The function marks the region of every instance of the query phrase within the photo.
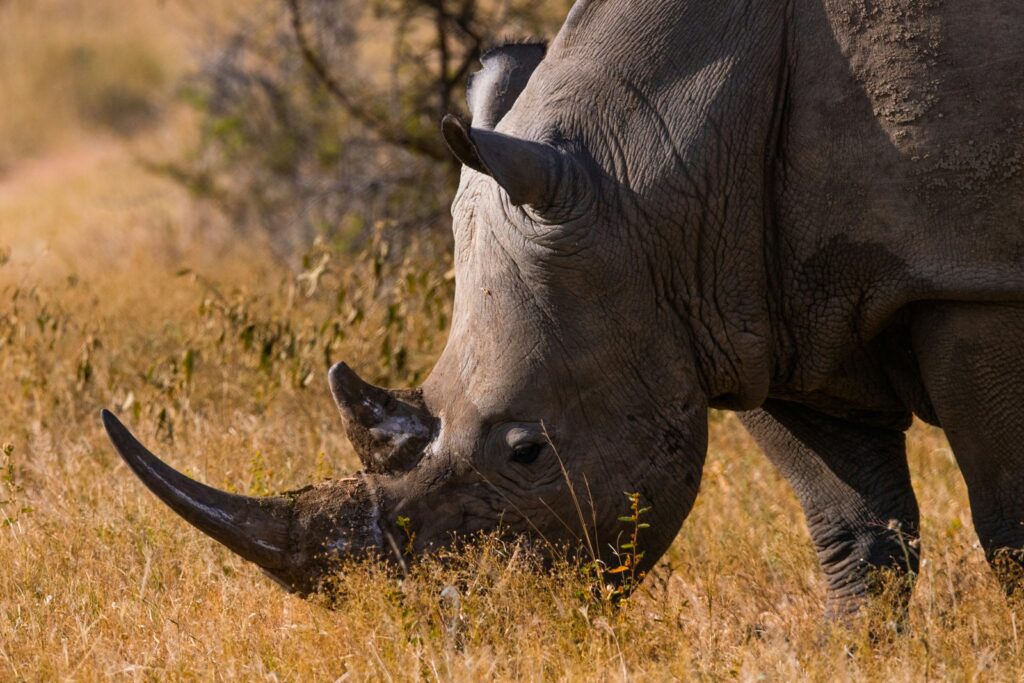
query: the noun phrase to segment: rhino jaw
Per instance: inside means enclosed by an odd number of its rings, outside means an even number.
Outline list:
[[[173,469],[145,448],[113,414],[104,410],[101,415],[107,434],[124,462],[156,496],[187,521],[243,558],[259,566],[265,573],[287,590],[305,595],[320,590],[324,579],[335,572],[341,560],[361,552],[381,549],[380,508],[373,482],[364,477],[325,482],[281,495],[257,498],[227,493],[200,483]]]

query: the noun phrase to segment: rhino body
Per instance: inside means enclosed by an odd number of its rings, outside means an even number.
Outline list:
[[[457,287],[451,339],[422,389],[396,392],[365,385],[345,364],[330,370],[331,387],[366,471],[357,477],[262,501],[224,497],[163,467],[108,414],[105,418],[116,446],[151,489],[197,525],[299,592],[315,590],[338,558],[369,547],[390,555],[399,515],[412,521],[418,553],[469,533],[499,528],[572,544],[583,540],[610,562],[629,490],[651,508],[643,561],[649,567],[673,541],[697,494],[706,446],[708,408],[734,409],[798,494],[827,579],[832,612],[854,611],[873,590],[872,573],[883,568],[912,576],[918,569],[918,511],[907,469],[903,437],[913,415],[945,429],[968,485],[976,532],[1008,591],[1019,585],[1024,556],[1024,170],[1024,5],[1014,0],[929,0],[738,2],[580,0],[551,46],[508,45],[488,56],[469,93],[473,124],[446,117],[443,135],[466,168],[453,206]]]

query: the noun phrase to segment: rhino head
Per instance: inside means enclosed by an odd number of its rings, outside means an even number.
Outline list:
[[[641,538],[644,566],[653,563],[671,543],[696,497],[706,448],[708,391],[697,370],[695,343],[665,299],[685,296],[655,270],[673,247],[668,237],[640,240],[625,213],[637,210],[588,145],[586,114],[540,117],[538,102],[557,100],[559,75],[547,79],[553,86],[519,97],[545,52],[536,45],[507,46],[486,58],[469,97],[475,125],[447,116],[442,129],[451,150],[465,165],[454,205],[456,289],[452,328],[447,346],[421,389],[390,391],[364,382],[344,363],[329,370],[329,385],[364,471],[351,479],[329,482],[274,497],[256,499],[219,492],[180,475],[143,448],[111,414],[104,413],[104,423],[117,450],[149,489],[188,521],[268,573],[293,592],[315,592],[341,559],[369,551],[386,558],[420,554],[474,533],[496,530],[542,539],[553,546],[585,547],[606,563],[618,562],[616,551],[629,531],[619,519],[629,508],[624,492],[636,492],[649,511]]]

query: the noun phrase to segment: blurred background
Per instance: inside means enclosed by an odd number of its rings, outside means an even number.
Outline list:
[[[137,0],[0,0],[0,287],[0,366],[31,400],[18,406],[42,425],[90,420],[97,405],[127,406],[136,419],[155,419],[161,436],[171,440],[177,417],[232,407],[231,402],[207,406],[199,384],[215,386],[222,376],[237,389],[240,410],[259,411],[285,390],[296,397],[319,382],[330,363],[344,357],[379,382],[403,386],[421,381],[445,341],[452,296],[450,205],[460,170],[441,139],[439,122],[444,113],[465,111],[465,82],[485,50],[505,39],[555,35],[569,0]]]
[[[448,232],[448,207],[459,173],[439,134],[439,121],[445,112],[464,110],[464,84],[482,52],[505,37],[552,36],[571,2],[531,0],[204,0],[0,0],[0,241],[14,263],[47,271],[83,256],[116,262],[135,249],[159,250],[170,264],[195,249],[220,258],[242,239],[248,248],[259,247],[285,267],[297,267],[316,240],[340,253],[354,253],[376,235],[390,241]],[[97,253],[79,251],[89,241]]]

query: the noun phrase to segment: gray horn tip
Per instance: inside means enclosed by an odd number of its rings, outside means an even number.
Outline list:
[[[116,416],[110,411],[105,408],[100,410],[100,416],[105,428],[109,430],[109,426],[112,424],[118,423]]]
[[[109,438],[119,455],[147,486],[151,487],[146,474],[157,468],[166,467],[160,460],[143,446],[128,429],[111,411],[104,409],[100,412],[102,421]]]
[[[339,362],[331,367],[328,374],[329,384],[336,401],[340,404],[349,404],[359,400],[366,390],[366,384],[345,362]]]

